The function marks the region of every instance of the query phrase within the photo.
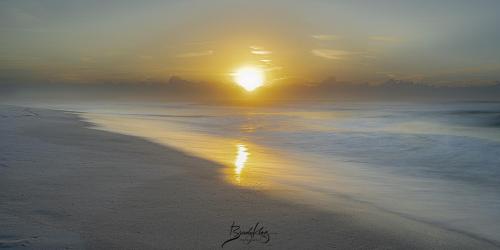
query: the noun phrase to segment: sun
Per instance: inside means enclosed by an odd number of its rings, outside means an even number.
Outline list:
[[[263,85],[265,78],[265,76],[263,70],[257,67],[253,67],[249,66],[247,67],[243,67],[237,70],[234,74],[234,81],[248,92],[254,91],[254,90]]]

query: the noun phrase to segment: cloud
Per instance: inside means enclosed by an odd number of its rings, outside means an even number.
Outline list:
[[[177,55],[176,57],[181,58],[201,57],[204,56],[210,56],[214,54],[214,51],[212,50],[207,50],[207,51],[189,52]]]
[[[342,50],[322,49],[315,49],[311,51],[313,55],[327,59],[332,60],[341,60],[352,55],[358,54],[358,53],[347,51]]]
[[[312,35],[313,38],[317,40],[324,41],[331,41],[340,39],[340,37],[338,36],[326,34],[320,34],[316,35]]]
[[[419,82],[423,82],[426,78],[427,77],[422,74],[402,74],[391,72],[386,72],[382,71],[380,72],[376,72],[376,74],[381,75],[388,79],[398,81],[402,81]]]
[[[384,42],[388,42],[390,43],[397,42],[401,41],[401,39],[397,37],[393,36],[372,36],[368,38],[371,39],[369,40]]]
[[[278,71],[283,69],[283,67],[279,66],[273,66],[275,67],[264,68],[264,70],[268,72],[273,71]]]
[[[212,40],[208,40],[206,41],[197,41],[189,42],[184,45],[188,46],[192,46],[209,45],[214,44],[217,42]]]
[[[251,53],[257,55],[267,55],[272,54],[272,51],[264,50],[252,50]]]
[[[253,54],[258,55],[267,55],[272,54],[272,51],[267,50],[260,46],[251,46],[249,47],[251,51],[249,51]]]

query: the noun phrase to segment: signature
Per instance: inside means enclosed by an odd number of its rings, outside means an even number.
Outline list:
[[[259,222],[249,227],[248,230],[242,229],[242,227],[233,221],[229,233],[229,238],[222,243],[221,247],[223,248],[225,244],[235,240],[240,240],[246,244],[250,244],[252,242],[259,242],[263,244],[267,243],[271,240],[270,236],[272,233],[265,229],[265,227]]]

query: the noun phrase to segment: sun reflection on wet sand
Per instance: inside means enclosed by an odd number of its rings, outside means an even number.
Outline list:
[[[162,144],[188,153],[193,156],[211,160],[224,166],[221,170],[223,172],[225,180],[235,185],[261,189],[275,185],[270,178],[277,176],[283,177],[281,166],[286,166],[289,171],[291,164],[285,164],[282,159],[275,159],[276,152],[258,145],[248,142],[242,142],[241,139],[234,139],[200,133],[195,130],[188,130],[182,125],[162,119],[158,120],[135,117],[104,114],[96,114],[88,113],[84,115],[88,121],[99,125],[100,129],[136,136],[147,138],[153,142]]]
[[[241,181],[241,175],[242,171],[244,168],[250,154],[247,147],[243,144],[239,144],[238,143],[237,148],[236,158],[234,163],[235,167],[235,176],[236,182],[240,183]]]

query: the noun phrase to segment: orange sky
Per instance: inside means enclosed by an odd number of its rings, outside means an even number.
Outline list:
[[[0,1],[0,82],[56,82],[73,83],[132,82],[163,82],[175,75],[186,79],[219,82],[232,82],[231,72],[244,65],[261,66],[266,72],[267,84],[319,81],[332,76],[344,82],[379,82],[391,79],[399,79],[437,84],[478,84],[494,82],[500,78],[500,35],[498,31],[499,18],[496,12],[500,7],[499,1],[480,0],[481,4],[464,1],[368,1],[223,1],[161,1],[157,0],[137,1],[120,0],[92,1],[77,0],[13,1]]]

